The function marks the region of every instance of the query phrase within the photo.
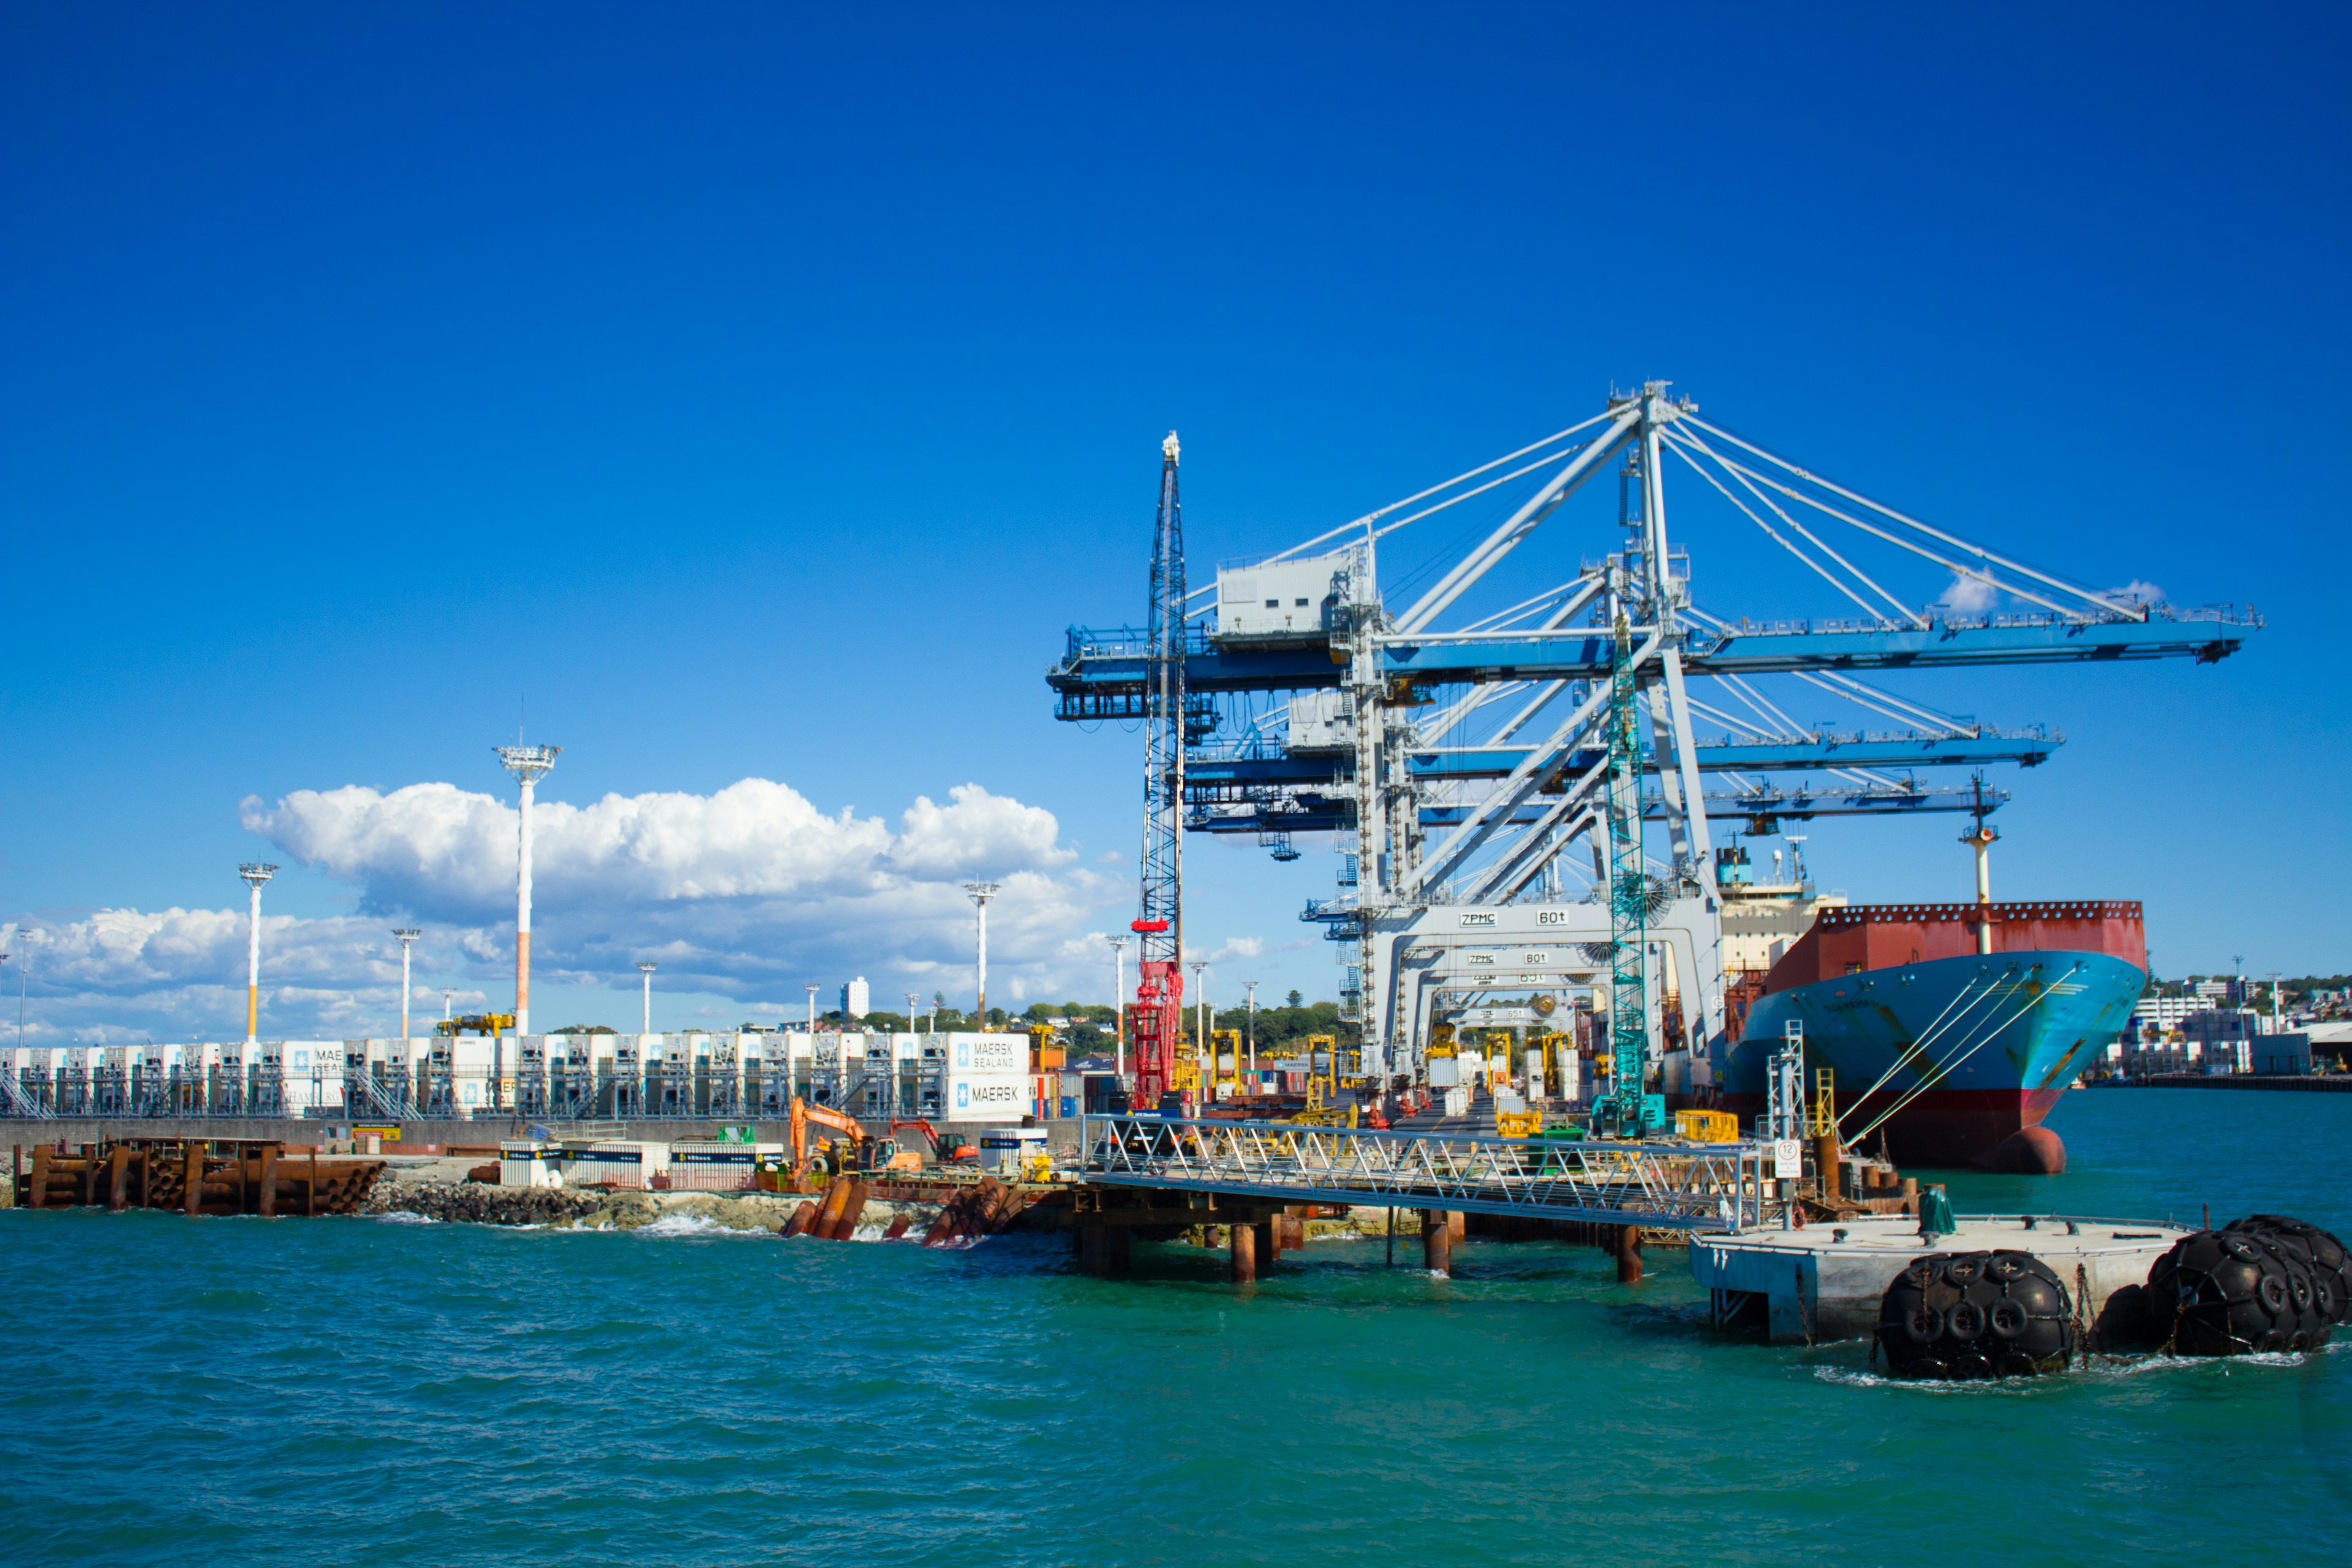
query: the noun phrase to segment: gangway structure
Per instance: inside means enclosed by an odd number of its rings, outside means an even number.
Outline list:
[[[1172,439],[1164,453],[1150,626],[1073,629],[1049,674],[1057,719],[1142,721],[1148,799],[1183,829],[1253,836],[1287,858],[1300,835],[1332,834],[1343,858],[1337,896],[1309,900],[1303,918],[1320,924],[1344,957],[1343,1015],[1361,1028],[1368,1076],[1413,1073],[1432,1024],[1475,1005],[1563,987],[1596,993],[1596,1015],[1641,1023],[1643,1058],[1654,1065],[1666,1044],[1722,1042],[1727,1025],[1720,898],[1712,853],[1718,832],[1768,835],[1819,816],[1900,816],[1997,808],[2007,798],[1922,781],[1935,768],[2040,764],[2063,743],[2043,726],[1991,725],[1906,694],[1887,682],[1909,672],[2166,659],[2210,663],[2240,649],[2262,620],[2237,605],[2182,608],[2125,591],[2092,587],[1873,499],[1702,416],[1697,405],[1654,381],[1545,438],[1267,556],[1220,565],[1213,585],[1185,589],[1174,514]],[[1696,481],[1674,515],[1682,524],[1703,511],[1754,528],[1798,582],[1835,595],[1835,615],[1756,619],[1701,601],[1687,546],[1669,529],[1669,462]],[[1546,524],[1593,480],[1614,473],[1619,491],[1611,549],[1568,563],[1544,542]],[[1612,771],[1609,733],[1618,684],[1630,681],[1638,789],[1621,787],[1619,821],[1639,817],[1631,854],[1608,854]],[[1612,893],[1639,876],[1640,940],[1658,962],[1637,1008],[1599,1005],[1599,993],[1625,987],[1616,958],[1627,912]],[[1403,558],[1423,519],[1493,507],[1495,521],[1464,552]],[[1146,913],[1157,889],[1173,889],[1179,836],[1146,837]],[[1800,702],[1828,697],[1864,715],[1859,723],[1799,720]]]
[[[1765,1179],[1771,1152],[1752,1142],[1715,1145],[1507,1138],[1455,1133],[1370,1130],[1140,1115],[1090,1115],[1082,1119],[1083,1178],[1098,1185],[1213,1194],[1276,1200],[1474,1213],[1729,1235],[1767,1222]]]

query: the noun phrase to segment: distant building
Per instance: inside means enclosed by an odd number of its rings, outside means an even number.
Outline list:
[[[2141,998],[2133,1009],[2132,1023],[2138,1039],[2151,1042],[2170,1032],[2179,1029],[2189,1015],[2206,1010],[2208,1004],[2199,997],[2147,995]]]
[[[868,984],[865,977],[859,975],[843,985],[841,992],[841,1010],[845,1018],[863,1018],[870,1010],[870,996]]]
[[[2302,1075],[2311,1073],[2313,1067],[2313,1041],[2309,1032],[2276,1032],[2260,1037],[2252,1043],[2252,1071],[2258,1074],[2273,1075]]]
[[[2255,1043],[2264,1037],[2268,1020],[2250,1008],[2215,1008],[2190,1015],[2181,1025],[2181,1031],[2194,1047],[2200,1048],[2210,1070],[2252,1071]]]

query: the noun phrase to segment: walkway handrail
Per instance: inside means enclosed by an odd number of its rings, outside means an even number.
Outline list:
[[[1405,1130],[1351,1129],[1259,1121],[1091,1113],[1081,1120],[1083,1177],[1097,1184],[1321,1202],[1506,1215],[1733,1234],[1761,1221],[1767,1150],[1752,1142],[1727,1144],[1525,1138]]]

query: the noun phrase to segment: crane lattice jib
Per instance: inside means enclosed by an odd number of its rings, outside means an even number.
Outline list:
[[[1647,895],[1643,850],[1641,782],[1642,755],[1636,721],[1634,665],[1629,624],[1622,609],[1616,619],[1608,726],[1608,818],[1612,948],[1611,1019],[1612,1094],[1618,1126],[1632,1131],[1641,1127],[1647,1018],[1645,967]]]
[[[1170,1086],[1182,1009],[1181,858],[1184,754],[1186,585],[1178,475],[1179,444],[1172,431],[1163,444],[1163,463],[1151,555],[1146,683],[1144,817],[1139,916],[1132,927],[1139,941],[1139,980],[1133,1033],[1136,1049],[1135,1099],[1139,1110],[1152,1110]]]

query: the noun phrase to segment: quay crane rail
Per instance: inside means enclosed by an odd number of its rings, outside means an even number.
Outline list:
[[[2143,589],[2098,589],[1941,528],[1770,451],[1654,383],[1608,396],[1595,416],[1269,556],[1221,565],[1213,584],[1187,590],[1174,491],[1175,439],[1165,442],[1147,627],[1074,628],[1046,679],[1065,721],[1142,721],[1148,743],[1142,933],[1165,944],[1167,973],[1136,999],[1173,1035],[1181,948],[1181,832],[1248,833],[1288,860],[1298,832],[1333,832],[1344,847],[1337,896],[1307,906],[1346,955],[1341,1015],[1362,1027],[1367,1073],[1414,1071],[1429,1026],[1482,995],[1535,986],[1610,984],[1613,886],[1638,878],[1661,967],[1646,977],[1643,1058],[1654,1064],[1668,1039],[1718,1044],[1728,1022],[1711,821],[1731,820],[1759,835],[1818,816],[1900,816],[2000,806],[2005,795],[1923,784],[1916,770],[2044,762],[2063,737],[1945,712],[1878,682],[1904,671],[2227,658],[2263,625],[2249,608],[2171,606]],[[1754,620],[1697,600],[1688,549],[1668,532],[1668,465],[1702,481],[1676,501],[1685,531],[1696,503],[1749,526],[1805,570],[1780,572],[1800,590],[1833,589],[1835,615]],[[1601,558],[1527,546],[1564,503],[1612,466],[1619,482],[1614,549]],[[1474,544],[1411,560],[1398,531],[1469,502],[1496,510]],[[1800,721],[1790,709],[1820,694],[1907,727],[1897,733]],[[1499,594],[1497,568],[1515,554],[1542,574]],[[1632,818],[1640,817],[1629,853],[1607,854],[1611,826]],[[1740,581],[1768,587],[1779,580],[1743,563]],[[1612,754],[1633,763],[1640,789],[1630,793]],[[1612,690],[1631,677],[1633,722]]]
[[[1771,1151],[1752,1142],[1714,1145],[1532,1139],[1146,1116],[1089,1115],[1081,1120],[1083,1179],[1099,1184],[1381,1207],[1406,1207],[1730,1234],[1766,1223],[1764,1184]]]

